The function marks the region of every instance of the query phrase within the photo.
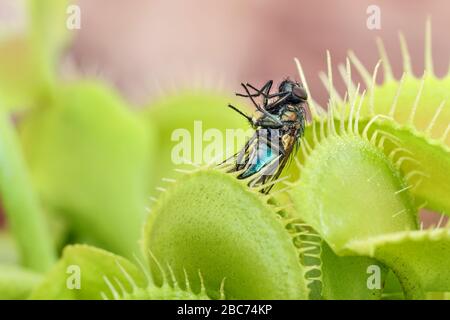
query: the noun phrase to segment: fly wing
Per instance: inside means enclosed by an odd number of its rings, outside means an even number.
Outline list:
[[[259,186],[277,179],[286,163],[285,153],[281,144],[280,134],[278,130],[274,130],[258,129],[241,152],[236,157],[236,162],[235,171],[241,171],[241,172],[238,178],[243,179],[249,179],[249,186]],[[264,192],[268,192],[271,188],[267,188]]]
[[[228,172],[235,172],[243,170],[245,166],[248,162],[248,160],[253,151],[254,147],[255,142],[256,144],[257,137],[256,132],[246,143],[242,149],[238,152],[233,155],[222,162],[219,166],[227,166],[227,165],[231,166]]]
[[[268,185],[261,192],[268,194],[275,184],[276,181],[280,176],[286,166],[289,166],[298,149],[299,145],[301,141],[298,137],[286,134],[281,137],[281,145],[283,148],[283,152],[281,152],[277,163],[272,163],[269,165],[273,167],[267,171],[272,172],[272,174],[266,177],[261,183]]]
[[[271,134],[269,139],[263,132],[267,129],[258,129],[255,133],[247,142],[242,150],[226,160],[231,166],[228,172],[240,172],[238,179],[249,179],[249,185],[253,187],[268,185],[262,189],[262,192],[267,194],[272,188],[291,158],[297,142],[293,137],[280,136],[279,130],[271,130]]]
[[[266,184],[267,186],[262,189],[262,193],[268,194],[275,184],[276,180],[278,179],[286,165],[287,164],[289,163],[289,159],[293,156],[291,156],[293,152],[289,151],[287,153],[281,154],[280,155],[278,161],[274,162],[275,163],[270,164],[271,168],[267,170],[274,172],[270,175],[265,176],[264,180],[261,181],[261,184]]]

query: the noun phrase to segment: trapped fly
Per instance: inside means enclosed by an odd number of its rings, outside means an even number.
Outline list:
[[[250,84],[241,84],[246,93],[237,93],[238,96],[249,98],[257,110],[257,116],[251,117],[234,106],[228,106],[247,119],[251,126],[255,129],[255,133],[246,143],[242,150],[224,162],[232,163],[232,167],[228,172],[240,172],[238,179],[250,178],[250,185],[255,186],[267,184],[261,191],[267,194],[274,185],[269,183],[277,179],[290,159],[296,154],[301,141],[306,123],[310,118],[310,111],[307,101],[308,97],[306,91],[300,83],[293,81],[288,78],[280,83],[276,92],[271,93],[273,81],[268,81],[260,90]]]

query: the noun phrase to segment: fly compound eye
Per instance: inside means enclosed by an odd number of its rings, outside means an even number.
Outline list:
[[[307,100],[308,97],[307,94],[306,90],[303,87],[299,86],[295,86],[292,91],[295,96],[303,100]]]

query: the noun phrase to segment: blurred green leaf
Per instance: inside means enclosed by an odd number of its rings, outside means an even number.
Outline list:
[[[7,265],[15,264],[19,264],[20,262],[20,258],[17,251],[16,245],[13,238],[10,233],[5,230],[0,230],[0,264],[9,264]]]
[[[33,188],[31,181],[13,125],[3,109],[0,106],[0,193],[4,210],[7,217],[8,223],[17,245],[22,262],[25,266],[37,271],[46,271],[51,265],[55,258],[55,254],[41,206]]]
[[[45,277],[43,281],[36,288],[30,297],[34,299],[102,299],[101,293],[109,293],[110,289],[105,281],[105,277],[110,281],[120,281],[126,290],[131,291],[131,285],[129,280],[121,269],[122,267],[138,286],[143,286],[145,282],[144,274],[132,263],[121,257],[100,249],[83,245],[67,246],[64,251],[61,259]],[[77,286],[79,280],[79,288]]]
[[[68,7],[74,1],[68,0],[28,0],[28,11],[30,23],[29,26],[29,30],[30,40],[36,52],[40,52],[44,60],[41,62],[51,63],[55,63],[55,61],[70,38],[72,31],[68,29],[66,21],[69,16],[67,12]]]
[[[27,11],[28,17],[27,29],[21,34],[4,35],[0,41],[0,97],[8,109],[30,107],[36,100],[48,94],[55,81],[56,69],[62,50],[67,45],[71,32],[66,28],[67,8],[70,0],[27,0]]]
[[[25,38],[15,38],[4,42],[0,42],[0,98],[8,109],[21,107],[27,107],[31,105],[37,94],[36,88],[41,85],[42,77],[36,72],[34,63],[31,58],[32,54],[32,50],[27,42]]]
[[[146,130],[127,105],[113,92],[102,86],[89,82],[83,82],[61,87],[57,94],[46,104],[30,112],[20,125],[21,136],[26,156],[35,183],[45,202],[51,206],[55,212],[60,212],[66,216],[80,237],[92,239],[95,244],[128,257],[139,251],[137,242],[139,238],[147,201],[147,180],[149,169],[147,165],[150,161],[149,149],[152,145]]]
[[[41,276],[33,272],[14,266],[8,266],[0,265],[0,299],[27,299],[34,287],[40,282]]]

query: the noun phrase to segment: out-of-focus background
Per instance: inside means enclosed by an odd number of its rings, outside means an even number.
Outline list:
[[[65,58],[74,62],[77,70],[87,73],[96,73],[108,78],[134,101],[145,103],[161,89],[168,89],[176,85],[190,85],[195,80],[200,84],[214,87],[224,85],[226,89],[236,89],[241,81],[260,83],[269,79],[279,80],[287,76],[297,76],[292,57],[298,57],[303,64],[314,94],[318,100],[324,101],[325,90],[316,74],[325,68],[325,50],[330,49],[335,63],[344,63],[347,50],[352,48],[366,65],[372,69],[378,59],[375,43],[376,36],[382,37],[393,64],[394,74],[399,75],[401,66],[398,31],[402,30],[406,36],[416,72],[423,70],[423,51],[424,27],[427,16],[431,16],[433,27],[433,44],[435,69],[438,75],[447,72],[450,45],[446,32],[449,28],[448,13],[450,9],[450,3],[445,0],[420,1],[416,0],[383,1],[353,0],[324,0],[308,1],[286,0],[208,1],[152,0],[115,1],[105,0],[78,0],[81,11],[81,29],[72,31],[77,33]],[[22,23],[18,0],[0,0],[0,22],[18,26]],[[366,9],[372,5],[378,5],[381,15],[381,29],[368,30],[366,23],[370,15]]]
[[[353,49],[370,71],[379,59],[374,38],[382,37],[392,62],[395,75],[399,75],[401,70],[401,58],[397,32],[402,29],[407,40],[414,64],[414,70],[419,74],[423,68],[423,43],[426,17],[431,15],[433,28],[433,44],[435,68],[438,75],[447,72],[450,44],[446,32],[450,26],[448,18],[450,2],[443,0],[422,1],[417,0],[384,1],[362,0],[323,0],[309,1],[287,0],[272,1],[268,0],[226,1],[135,0],[131,1],[79,0],[82,17],[81,27],[69,52],[79,69],[99,72],[109,78],[130,97],[140,102],[152,97],[160,84],[162,88],[170,88],[173,84],[188,85],[194,78],[201,83],[212,86],[225,85],[226,89],[236,90],[241,80],[260,84],[269,79],[279,80],[284,77],[297,75],[293,60],[295,56],[301,60],[313,91],[318,100],[324,101],[325,91],[317,75],[320,70],[325,70],[325,50],[330,49],[335,63],[343,63],[348,50]],[[381,30],[369,30],[366,23],[369,16],[366,9],[371,5],[379,5],[381,16]]]

